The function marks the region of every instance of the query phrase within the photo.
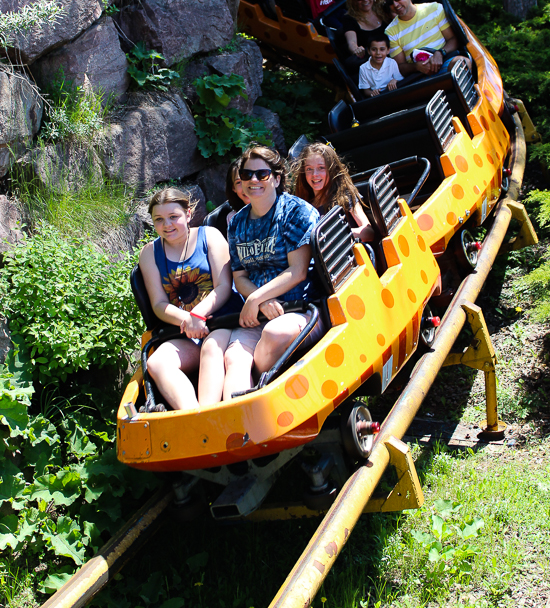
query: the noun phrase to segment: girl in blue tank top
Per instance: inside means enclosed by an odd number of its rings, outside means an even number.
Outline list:
[[[148,359],[148,371],[168,404],[175,409],[198,410],[200,406],[217,402],[222,390],[215,383],[220,378],[223,386],[224,366],[223,355],[232,331],[223,329],[210,333],[205,323],[208,317],[240,310],[239,296],[233,291],[227,242],[216,228],[208,227],[190,228],[189,223],[196,204],[184,193],[174,188],[169,188],[154,194],[149,209],[158,238],[144,247],[140,254],[139,263],[153,310],[158,318],[167,323],[180,326],[183,337],[162,344]],[[186,375],[199,368],[198,400],[193,385]]]

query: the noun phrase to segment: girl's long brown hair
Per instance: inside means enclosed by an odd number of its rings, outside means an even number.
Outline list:
[[[324,159],[328,178],[327,183],[320,195],[322,210],[325,214],[337,203],[349,212],[355,206],[356,202],[361,202],[361,198],[351,179],[348,169],[344,163],[330,146],[322,143],[315,143],[306,145],[292,167],[292,172],[294,180],[294,194],[312,204],[315,198],[315,193],[307,182],[305,174],[305,164],[308,157],[319,154]]]

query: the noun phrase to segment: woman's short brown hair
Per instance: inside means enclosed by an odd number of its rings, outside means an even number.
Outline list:
[[[189,193],[185,193],[178,189],[170,187],[156,192],[151,198],[148,209],[149,214],[152,214],[153,208],[158,205],[173,203],[177,203],[186,211],[190,211],[192,217],[198,202],[195,198],[194,200]]]
[[[278,195],[285,191],[286,191],[287,173],[287,169],[285,161],[281,156],[279,152],[268,147],[255,144],[253,144],[242,154],[240,168],[242,169],[248,160],[255,159],[263,160],[270,168],[273,174],[280,177],[280,182],[276,189]]]

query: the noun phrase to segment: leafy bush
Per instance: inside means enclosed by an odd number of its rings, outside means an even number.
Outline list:
[[[532,12],[527,20],[520,22],[504,11],[500,0],[455,0],[452,4],[493,55],[499,66],[507,92],[513,97],[517,97],[523,100],[544,141],[550,141],[550,76],[547,69],[550,59],[550,1],[540,0],[536,9]],[[547,152],[546,159],[550,156]]]
[[[179,73],[164,67],[160,67],[160,63],[164,61],[164,57],[155,50],[147,50],[143,42],[140,42],[126,55],[129,63],[128,74],[132,80],[133,87],[137,89],[154,89],[163,91],[167,91],[169,86],[174,80],[179,79]]]
[[[4,266],[0,271],[0,290],[5,314],[10,320],[10,328],[13,334],[21,337],[30,354],[36,378],[43,383],[55,378],[65,381],[68,375],[80,370],[89,369],[91,364],[102,366],[110,365],[119,366],[136,348],[141,322],[139,313],[131,295],[128,278],[129,272],[135,261],[129,256],[118,262],[110,262],[106,255],[95,250],[92,244],[79,237],[62,237],[55,228],[42,224],[35,235],[4,255]]]
[[[195,132],[198,138],[198,150],[204,158],[216,157],[220,160],[230,153],[240,153],[253,141],[266,145],[272,144],[269,132],[261,120],[245,115],[235,108],[229,108],[230,102],[239,95],[246,99],[244,78],[236,74],[229,75],[212,75],[197,79],[193,83],[197,90],[198,100],[194,106],[195,118]]]
[[[0,546],[6,571],[11,570],[6,565],[17,560],[17,555],[23,551],[26,559],[49,560],[49,569],[38,574],[36,583],[41,591],[51,593],[61,586],[84,561],[92,556],[108,537],[120,527],[126,518],[125,506],[134,509],[136,499],[159,484],[153,476],[137,472],[117,462],[114,446],[116,424],[98,419],[97,412],[66,400],[42,412],[32,412],[30,400],[34,391],[24,365],[15,355],[7,365],[0,366],[0,468],[2,472],[0,483]]]
[[[545,260],[542,264],[520,279],[515,284],[515,288],[521,291],[529,290],[534,306],[534,318],[541,321],[546,321],[550,319],[550,252],[548,249],[544,256]],[[550,226],[550,191],[532,190],[524,200],[525,205],[537,208],[536,215],[541,226]]]

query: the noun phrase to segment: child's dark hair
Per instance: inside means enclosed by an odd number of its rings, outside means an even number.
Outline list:
[[[234,192],[234,183],[237,178],[239,178],[239,171],[241,164],[241,157],[239,157],[230,164],[226,178],[225,191],[227,199],[234,211],[238,211],[244,207],[244,203],[240,197]]]
[[[388,36],[384,33],[380,33],[369,38],[368,45],[369,50],[373,42],[385,42],[387,46],[388,50],[390,47],[390,41]]]

